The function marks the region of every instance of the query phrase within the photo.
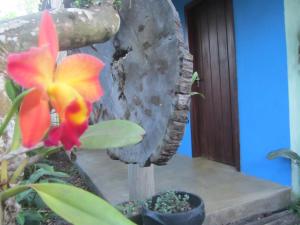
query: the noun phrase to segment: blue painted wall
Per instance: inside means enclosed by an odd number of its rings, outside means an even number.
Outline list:
[[[182,141],[181,145],[178,151],[179,153],[179,154],[191,157],[192,155],[192,149],[191,128],[190,121],[189,121],[186,126],[184,137]],[[188,45],[188,38],[186,24],[184,8],[185,5],[192,1],[193,0],[173,0],[173,2],[179,14],[181,21],[182,24],[185,41]]]
[[[280,159],[272,161],[267,161],[266,156],[269,151],[284,147],[290,147],[290,142],[288,92],[288,85],[284,22],[284,7],[283,0],[233,0],[236,43],[238,88],[240,137],[241,165],[241,169],[243,173],[286,185],[290,185],[291,181],[291,172],[289,160]],[[188,124],[184,138],[181,146],[179,152],[185,155],[191,155],[191,138],[190,125]],[[184,7],[190,0],[172,0],[179,13],[183,24],[185,23]]]
[[[240,130],[241,170],[246,174],[251,175],[283,184],[290,185],[291,181],[291,171],[289,161],[281,159],[273,161],[266,160],[266,156],[269,151],[280,148],[290,146],[288,90],[287,61],[285,39],[284,10],[284,0],[233,0],[234,11],[237,63],[238,93],[239,107]]]

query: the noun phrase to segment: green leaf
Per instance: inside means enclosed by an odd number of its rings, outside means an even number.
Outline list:
[[[7,190],[8,176],[8,162],[7,160],[3,160],[2,162],[1,160],[1,183],[3,186],[4,191],[6,188]]]
[[[49,178],[40,180],[39,184],[40,183],[61,183],[66,184],[67,182],[61,179],[57,178],[50,178],[52,177]]]
[[[35,167],[46,170],[46,171],[53,172],[54,171],[54,167],[49,165],[45,163],[38,163],[34,164]]]
[[[60,184],[34,184],[30,186],[39,194],[39,195],[48,207],[57,214],[69,222],[75,225],[135,225],[131,221],[126,218],[117,210],[106,202],[100,198],[88,192],[78,188],[72,186]]]
[[[28,180],[24,181],[25,183],[26,184],[35,183],[39,181],[42,177],[47,176],[57,177],[61,178],[65,178],[69,177],[69,175],[65,173],[61,172],[51,171],[45,170],[44,168],[40,168],[31,175]]]
[[[8,79],[6,79],[5,85],[5,89],[7,94],[11,101],[14,101],[16,97],[17,97],[21,90],[20,87],[19,87],[15,84],[14,83],[12,80]]]
[[[145,130],[138,125],[132,122],[124,120],[112,120],[110,121],[105,121],[89,127],[87,131],[83,135],[80,140],[82,144],[81,148],[93,150],[113,148],[123,147],[136,144],[140,142],[143,138],[145,134]]]
[[[278,149],[280,150],[276,150],[271,152],[267,155],[267,158],[271,160],[279,157],[287,158],[294,161],[298,164],[300,164],[300,156],[295,152],[289,149]]]
[[[16,120],[15,123],[13,136],[12,143],[10,149],[12,151],[14,151],[18,149],[21,145],[22,140],[21,137],[21,132],[19,122],[19,118],[20,117],[16,116]]]
[[[39,148],[34,150],[35,151],[28,152],[28,154],[33,153],[32,155],[36,155],[36,154],[40,155],[44,157],[46,157],[50,155],[58,152],[62,150],[62,147],[52,147],[48,148],[44,146],[43,146]]]
[[[17,185],[15,186],[10,188],[6,190],[0,192],[0,201],[4,202],[4,200],[5,202],[8,198],[13,197],[29,189],[31,187],[29,187],[25,185]]]
[[[30,189],[28,190],[27,190],[16,195],[16,201],[19,203],[23,201],[25,201],[29,202],[33,200],[35,192],[31,189]]]
[[[17,181],[19,177],[24,171],[24,170],[28,163],[28,159],[26,157],[20,164],[16,170],[14,172],[11,178],[9,183],[11,184],[15,184]]]
[[[199,77],[198,72],[194,72],[192,75],[192,85],[195,81],[199,80]]]
[[[16,220],[18,224],[19,225],[24,225],[25,223],[25,216],[23,211],[20,211],[17,215]]]
[[[20,105],[24,97],[29,94],[32,90],[33,89],[30,89],[23,92],[15,98],[10,109],[8,113],[5,117],[3,122],[0,126],[0,136],[2,136],[9,122],[17,111],[18,111]]]
[[[205,99],[205,95],[201,93],[197,92],[191,92],[190,96],[191,94],[191,96],[198,95],[202,97],[204,99]]]
[[[33,210],[24,210],[23,212],[24,220],[26,221],[24,221],[26,225],[40,225],[43,220],[43,218],[41,214],[37,211]]]

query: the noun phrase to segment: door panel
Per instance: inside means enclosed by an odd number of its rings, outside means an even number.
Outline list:
[[[231,0],[203,0],[186,9],[188,22],[190,47],[191,51],[194,56],[194,70],[199,72],[200,80],[193,87],[193,91],[202,92],[205,96],[205,100],[199,96],[193,96],[192,101],[191,119],[192,123],[193,156],[201,156],[213,160],[231,165],[239,168],[238,128],[236,82],[235,57],[234,36],[232,10]]]

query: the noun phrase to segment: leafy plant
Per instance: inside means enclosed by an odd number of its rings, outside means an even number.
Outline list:
[[[124,215],[128,217],[134,216],[140,214],[140,213],[142,209],[142,205],[145,203],[142,201],[130,201],[116,205],[116,209],[117,209]]]
[[[14,101],[18,95],[20,95],[22,91],[20,87],[21,86],[16,85],[12,80],[8,79],[7,79],[5,83],[5,89],[7,94],[11,101]]]
[[[188,194],[184,194],[173,191],[169,191],[158,195],[158,196],[151,199],[147,200],[145,204],[147,208],[153,211],[155,211],[163,213],[172,213],[185,212],[191,210],[192,208],[189,202],[189,196]]]
[[[289,207],[290,210],[295,213],[299,216],[300,216],[300,199],[298,199],[294,201]]]
[[[271,160],[276,158],[281,157],[286,158],[291,160],[295,163],[299,165],[300,165],[300,156],[295,152],[289,149],[280,149],[273,151],[269,153],[268,152],[267,158]]]
[[[69,176],[68,174],[61,172],[55,171],[53,166],[43,163],[38,163],[33,165],[29,168],[27,169],[31,171],[27,171],[28,175],[27,176],[29,177],[25,177],[25,179],[20,182],[21,185],[25,185],[37,183],[50,183],[54,182],[61,183],[67,183],[61,178],[68,178]],[[27,206],[36,206],[33,201],[36,196],[36,194],[32,195],[33,191],[34,190],[29,190],[27,191],[22,193],[18,195],[17,196],[16,198],[18,202],[26,205]]]
[[[102,3],[103,0],[76,0],[73,2],[73,6],[79,8],[88,8],[94,5],[98,5]],[[120,8],[122,4],[122,0],[114,0],[113,3],[114,7],[117,9],[119,9]]]
[[[93,3],[95,1],[91,0],[75,0],[74,3],[76,7],[81,8],[86,8],[90,7]]]
[[[40,225],[44,220],[44,218],[42,214],[38,211],[34,209],[21,209],[17,216],[16,220],[19,225]]]
[[[30,189],[21,193],[16,196],[16,200],[22,207],[16,218],[19,225],[23,225],[30,224],[30,225],[39,224],[44,221],[50,215],[45,205],[37,193]],[[59,172],[54,170],[54,167],[44,163],[38,163],[31,166],[27,170],[25,174],[25,179],[20,183],[22,184],[45,183],[66,183],[62,178],[66,178],[70,176],[65,173]]]
[[[66,177],[66,174],[54,170],[51,166],[44,164],[37,164],[33,173],[24,181],[19,181],[24,170],[27,165],[63,148],[70,152],[84,142],[83,147],[95,149],[120,147],[138,143],[143,138],[145,131],[139,126],[127,121],[111,121],[88,128],[88,123],[91,104],[99,100],[102,94],[102,88],[99,82],[99,74],[105,65],[98,58],[84,54],[76,54],[63,59],[60,64],[55,63],[59,50],[56,29],[50,14],[44,11],[39,32],[39,41],[38,46],[27,51],[10,54],[7,59],[7,76],[26,90],[18,95],[21,89],[12,82],[7,82],[6,90],[13,103],[11,108],[0,125],[0,136],[4,135],[8,126],[16,114],[18,118],[12,145],[7,148],[5,154],[0,155],[1,172],[0,177],[0,214],[3,215],[3,206],[8,199],[16,196],[19,202],[25,201],[30,204],[36,199],[41,199],[40,204],[45,204],[55,213],[74,225],[93,225],[97,224],[114,225],[132,225],[133,223],[125,218],[119,211],[100,198],[84,190],[60,182],[60,178]],[[36,221],[40,219],[38,214],[33,215],[31,211],[22,211],[17,218],[20,224],[25,223],[26,214]],[[51,123],[51,115],[54,109],[59,118],[58,124]],[[92,139],[100,139],[97,143]],[[0,217],[0,225],[4,223]],[[105,137],[104,129],[108,133]],[[39,198],[31,197],[32,196],[39,196]],[[86,135],[82,136],[85,131]]]
[[[88,192],[78,188],[69,185],[53,183],[40,183],[42,184],[19,185],[1,193],[0,196],[1,200],[5,201],[9,198],[14,196],[19,193],[32,189],[38,194],[46,205],[53,211],[58,215],[75,225],[88,225],[103,224],[112,225],[116,224],[123,225],[134,225],[131,221],[127,220],[119,211],[115,209],[109,204],[100,198]],[[106,221],[106,223],[102,222]]]
[[[282,148],[268,153],[267,157],[270,161],[271,160],[281,157],[281,158],[285,158],[289,159],[294,163],[299,166],[300,166],[300,155],[293,151],[289,149]],[[294,201],[289,208],[294,212],[300,215],[300,199],[298,199]]]
[[[120,8],[122,4],[122,0],[114,0],[113,5],[114,3],[114,5],[118,10]]]
[[[195,82],[199,82],[200,80],[200,78],[198,72],[194,72],[192,75],[192,86]],[[190,94],[191,96],[198,95],[202,97],[204,100],[205,98],[204,94],[197,92],[191,92]]]
[[[192,75],[192,84],[196,83],[195,82],[200,80],[198,72],[194,72]]]

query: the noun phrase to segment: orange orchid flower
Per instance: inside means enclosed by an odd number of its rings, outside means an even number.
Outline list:
[[[79,138],[88,127],[88,119],[91,109],[91,104],[99,99],[103,94],[101,86],[99,82],[99,75],[104,65],[100,60],[92,56],[85,54],[77,54],[66,57],[61,63],[57,65],[56,61],[59,49],[57,33],[55,26],[49,13],[45,11],[42,16],[39,33],[38,47],[25,52],[10,54],[8,57],[7,70],[10,78],[23,87],[33,89],[24,99],[20,108],[20,125],[22,136],[22,142],[25,147],[32,147],[44,139],[44,137],[48,134],[45,144],[49,146],[56,145],[62,143],[67,150],[80,145]],[[51,118],[50,111],[53,106],[59,116],[60,122],[59,126],[51,127]]]

